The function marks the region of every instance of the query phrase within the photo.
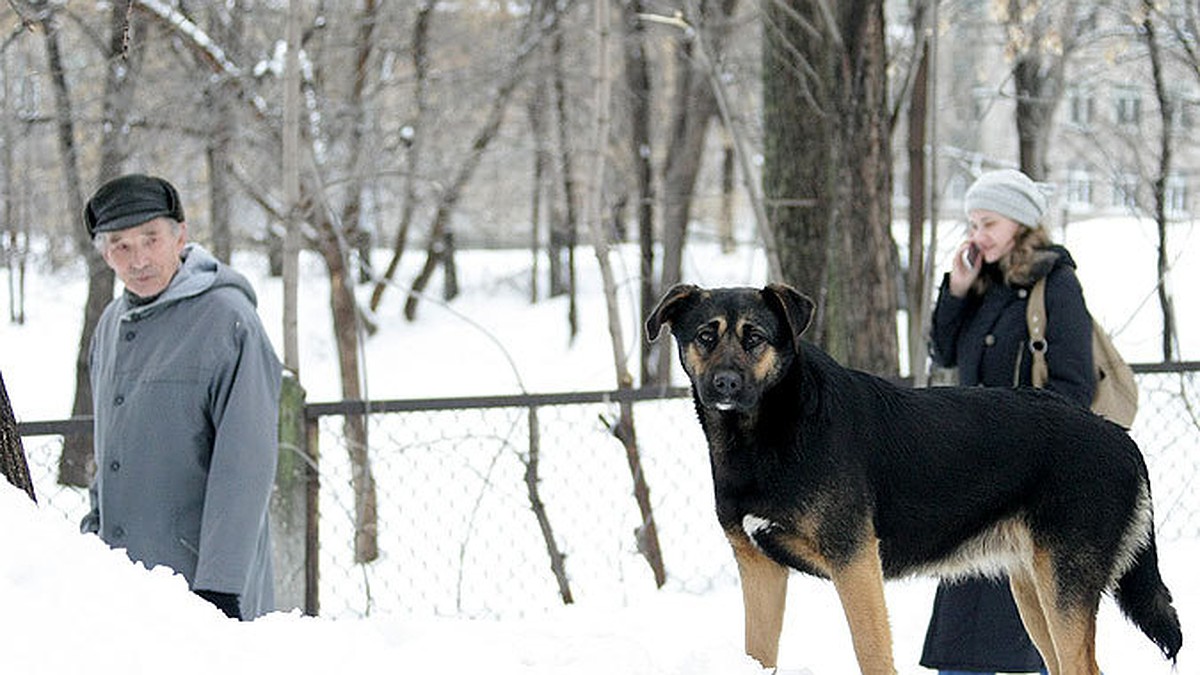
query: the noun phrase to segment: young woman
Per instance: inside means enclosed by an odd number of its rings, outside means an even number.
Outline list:
[[[952,268],[944,277],[933,314],[931,351],[934,361],[945,367],[957,367],[960,385],[1002,387],[1031,386],[1031,356],[1025,312],[1029,290],[1040,278],[1046,278],[1047,357],[1049,376],[1045,386],[1086,407],[1093,396],[1091,321],[1071,256],[1065,248],[1053,244],[1040,221],[1047,210],[1047,198],[1029,177],[1016,170],[1001,170],[984,174],[968,189],[964,200],[971,231],[954,256]],[[942,582],[937,592],[921,660],[922,666],[938,669],[942,675],[988,672],[1047,672],[1040,656],[1024,630],[1005,578]]]

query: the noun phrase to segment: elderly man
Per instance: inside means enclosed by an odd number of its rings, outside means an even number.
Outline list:
[[[164,565],[183,575],[192,590],[232,617],[247,620],[273,610],[273,584],[267,507],[276,468],[278,403],[282,368],[256,312],[256,295],[245,277],[220,262],[201,246],[187,243],[188,228],[178,193],[170,183],[158,177],[136,174],[119,177],[101,186],[87,204],[83,218],[96,246],[125,288],[104,310],[91,343],[89,366],[93,393],[96,475],[90,490],[92,509],[80,525],[84,532],[95,532],[112,547],[125,549],[130,558],[150,566]]]

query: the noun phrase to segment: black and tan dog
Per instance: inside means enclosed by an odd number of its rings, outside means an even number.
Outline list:
[[[860,669],[871,675],[894,672],[889,624],[884,600],[883,579],[921,573],[945,577],[1007,573],[1025,625],[1053,675],[1097,674],[1094,622],[1102,594],[1112,591],[1125,614],[1173,660],[1182,644],[1181,626],[1158,570],[1148,475],[1140,450],[1123,429],[1052,394],[1033,389],[953,388],[908,389],[841,366],[802,338],[814,305],[789,286],[707,290],[685,285],[671,289],[646,321],[651,340],[666,323],[675,337],[709,447],[719,522],[731,543],[740,573],[745,610],[746,652],[767,667],[776,663],[789,568],[831,579],[846,613]]]

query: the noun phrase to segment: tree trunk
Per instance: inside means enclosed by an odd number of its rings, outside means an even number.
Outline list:
[[[545,113],[546,98],[544,86],[546,81],[545,66],[546,58],[544,53],[539,55],[536,62],[534,84],[531,90],[526,110],[533,143],[533,155],[530,198],[530,259],[531,263],[530,282],[530,303],[536,303],[540,297],[541,247],[543,212],[543,197],[545,193],[546,181],[551,158],[548,146]],[[543,3],[536,3],[540,8]]]
[[[605,153],[601,150],[608,146],[610,124],[609,9],[607,0],[594,0],[597,43],[597,59],[594,91],[593,150],[586,196],[584,216],[589,228],[602,277],[608,317],[608,324],[618,389],[631,389],[633,381],[628,366],[615,279],[611,266],[608,233],[602,222],[604,199]],[[646,559],[660,588],[665,584],[666,576],[649,494],[636,439],[632,405],[626,400],[621,405],[620,418],[612,432],[623,444],[634,485],[634,493],[642,520],[636,532],[638,549]]]
[[[300,386],[300,365],[298,329],[299,257],[303,238],[300,187],[299,151],[300,147],[300,74],[299,70],[300,32],[300,8],[297,0],[289,0],[286,33],[288,49],[283,84],[283,119],[281,145],[281,168],[283,197],[285,210],[282,255],[280,262],[283,287],[282,323],[284,348],[283,366],[294,374],[298,390]]]
[[[349,244],[357,254],[357,268],[360,283],[369,283],[371,279],[371,254],[373,238],[371,231],[362,227],[362,197],[366,188],[363,168],[369,164],[366,157],[375,153],[364,142],[366,135],[368,105],[365,99],[365,91],[370,74],[372,54],[374,50],[374,30],[379,20],[379,8],[377,0],[365,0],[357,25],[355,69],[349,99],[346,103],[350,113],[350,136],[348,144],[348,180],[341,220]]]
[[[1078,17],[1074,0],[1026,7],[1022,0],[1008,0],[1004,21],[1012,41],[1008,47],[1015,55],[1012,72],[1016,95],[1016,126],[1018,134],[1020,169],[1036,181],[1044,181],[1049,175],[1048,152],[1054,112],[1061,99],[1066,58],[1072,51],[1078,32],[1074,24]],[[1054,49],[1046,48],[1049,35],[1058,46]]]
[[[25,323],[25,270],[29,244],[28,219],[19,217],[17,197],[20,193],[15,172],[16,119],[11,108],[14,94],[12,70],[7,53],[0,53],[0,61],[3,65],[3,118],[3,147],[0,151],[4,178],[3,236],[5,240],[0,247],[4,254],[4,262],[7,273],[10,316],[9,321],[17,326]],[[27,180],[29,172],[23,172]]]
[[[35,492],[14,415],[2,375],[0,372],[0,473],[14,486],[26,492],[29,497],[36,502]]]
[[[570,340],[578,334],[578,313],[576,287],[575,249],[578,239],[578,223],[576,187],[574,176],[574,150],[570,142],[571,135],[566,86],[566,75],[563,60],[563,36],[561,30],[553,39],[552,56],[554,72],[554,92],[558,126],[558,137],[562,208],[561,217],[553,219],[550,232],[551,280],[551,296],[568,294],[568,323]]]
[[[640,16],[645,10],[643,0],[622,0],[620,5],[622,14],[622,45],[624,49],[624,74],[629,98],[628,103],[631,123],[629,153],[636,175],[636,212],[640,257],[640,304],[643,315],[657,302],[657,297],[654,276],[655,265],[653,207],[654,200],[651,125],[653,94],[646,48],[645,26]],[[653,379],[654,372],[651,366],[651,341],[641,339],[640,381],[646,383]]]
[[[834,55],[829,35],[818,39],[807,33],[804,25],[822,25],[815,3],[798,0],[788,3],[768,3],[764,9],[763,92],[764,159],[762,181],[771,223],[775,231],[784,281],[813,298],[818,307],[808,338],[824,345],[824,309],[828,293],[826,283],[827,250],[834,209],[834,128],[829,88],[833,82]],[[794,48],[802,52],[794,57]]]
[[[417,201],[416,186],[419,173],[422,148],[425,144],[424,135],[429,112],[426,94],[428,79],[428,43],[429,27],[434,2],[423,2],[419,5],[413,31],[412,59],[414,70],[414,89],[415,119],[405,161],[407,169],[404,181],[404,194],[400,221],[393,245],[393,253],[382,279],[377,281],[370,300],[370,309],[373,313],[378,309],[384,292],[393,279],[405,250]]]
[[[679,75],[672,103],[671,125],[662,186],[662,267],[659,285],[650,295],[656,300],[661,293],[681,281],[683,249],[686,243],[687,231],[696,180],[702,166],[709,123],[718,110],[717,101],[709,77],[694,54],[694,43],[689,39],[676,53],[676,71]],[[692,30],[705,32],[710,53],[706,55],[709,60],[719,60],[724,48],[736,6],[736,0],[702,0],[699,15],[685,17]],[[664,383],[669,380],[671,357],[666,341],[657,341],[650,347],[648,359],[651,363],[647,369],[655,373],[654,381]]]
[[[111,12],[108,51],[109,68],[106,77],[104,90],[99,183],[118,176],[128,154],[127,124],[133,99],[133,91],[141,61],[141,51],[126,52],[128,32],[132,30],[128,6],[114,5]],[[83,226],[76,226],[73,230],[76,247],[87,263],[89,282],[83,322],[76,360],[76,382],[72,416],[86,416],[92,413],[91,388],[88,361],[91,339],[101,313],[112,297],[115,276],[97,253]],[[58,35],[57,16],[52,12],[42,18],[49,67],[54,85],[58,141],[64,172],[70,213],[81,214],[84,208],[83,184],[79,171],[79,152],[75,143],[74,116]],[[87,486],[94,472],[91,435],[67,437],[59,464],[59,482],[64,485]]]
[[[785,279],[803,292],[816,295],[819,305],[816,337],[834,357],[849,366],[880,374],[895,374],[898,364],[896,325],[898,261],[890,230],[891,213],[890,126],[888,117],[885,37],[882,0],[857,0],[839,3],[831,16],[821,13],[817,2],[800,1],[768,10],[764,69],[765,191],[775,206],[778,247]],[[809,32],[814,25],[822,28],[819,40]]]
[[[1155,10],[1152,0],[1143,0],[1145,15],[1143,22],[1143,34],[1147,43],[1156,95],[1160,112],[1160,150],[1158,173],[1153,182],[1155,217],[1158,235],[1157,260],[1157,293],[1163,320],[1163,330],[1161,338],[1162,358],[1164,362],[1174,361],[1175,318],[1168,280],[1170,266],[1167,236],[1168,230],[1166,183],[1172,171],[1173,153],[1173,105],[1163,68],[1161,49],[1154,20]]]
[[[551,564],[551,568],[559,589],[560,596],[564,604],[573,604],[573,596],[565,566],[566,557],[558,546],[549,517],[540,493],[540,426],[537,407],[529,407],[529,453],[524,462],[526,467],[524,479],[531,508],[539,525]]]
[[[926,193],[928,186],[926,175],[926,150],[927,139],[930,51],[928,47],[929,38],[925,34],[925,3],[918,3],[913,19],[914,43],[914,59],[918,62],[909,97],[907,132],[908,167],[909,225],[906,291],[908,322],[908,358],[914,382],[922,384],[926,381],[926,362],[928,351],[925,323],[927,290],[925,286],[925,247]]]
[[[363,395],[360,383],[359,341],[357,307],[353,289],[352,271],[345,265],[350,256],[341,238],[336,235],[336,224],[325,220],[321,225],[322,238],[318,246],[330,279],[330,296],[343,399],[348,400],[361,400]],[[351,466],[351,479],[355,500],[355,561],[362,564],[378,558],[378,516],[376,487],[370,460],[365,417],[361,415],[347,415],[342,427]]]
[[[232,186],[234,143],[238,130],[234,98],[236,94],[226,79],[217,79],[205,92],[206,108],[210,113],[210,135],[206,152],[210,209],[208,226],[212,254],[221,261],[229,265],[233,250],[232,219]],[[209,33],[232,56],[236,56],[240,50],[243,32],[243,10],[235,2],[230,4],[215,4],[209,8]]]

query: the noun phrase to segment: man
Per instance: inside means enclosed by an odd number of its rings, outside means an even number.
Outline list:
[[[256,312],[256,296],[245,277],[220,262],[201,246],[187,243],[187,225],[177,190],[162,178],[138,174],[122,176],[101,186],[86,205],[84,220],[96,246],[125,288],[104,310],[91,343],[89,363],[93,394],[96,473],[91,489],[92,509],[80,526],[150,567],[163,564],[182,574],[192,590],[234,618],[248,620],[273,610],[273,579],[268,524],[268,502],[275,475],[281,366]]]

